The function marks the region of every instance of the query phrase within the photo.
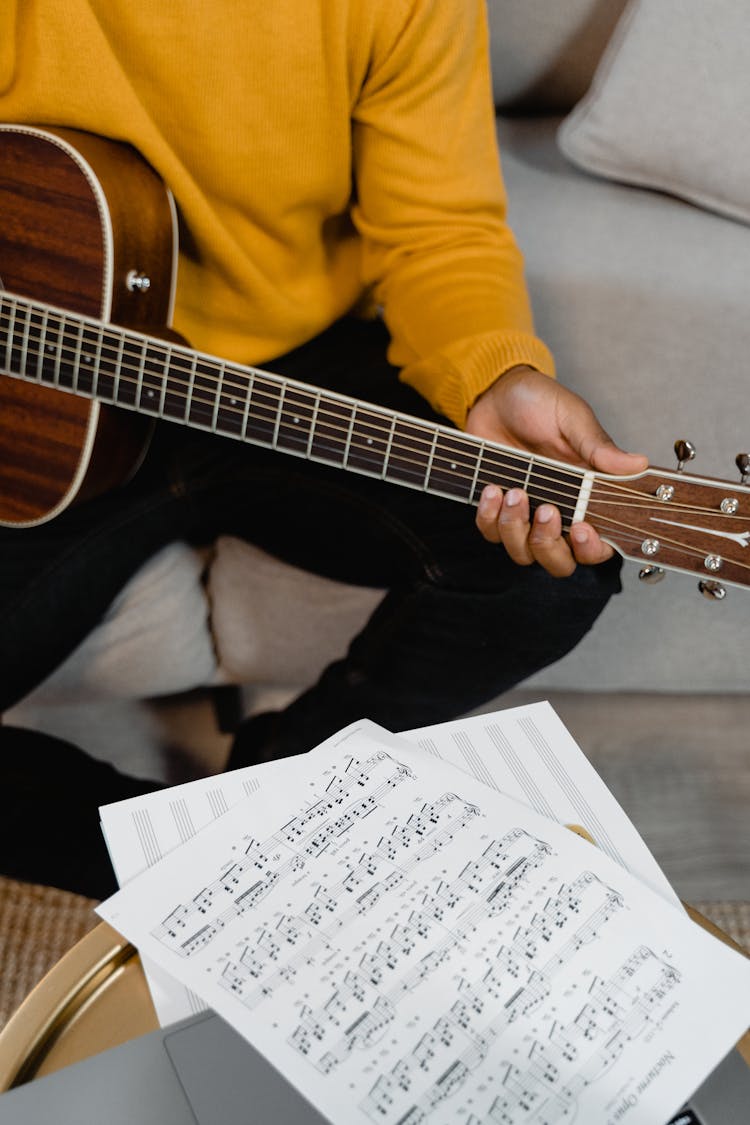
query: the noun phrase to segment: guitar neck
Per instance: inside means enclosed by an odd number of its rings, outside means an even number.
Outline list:
[[[230,363],[182,346],[3,292],[0,296],[0,368],[4,374],[148,415],[345,469],[470,504],[476,504],[486,483],[526,489],[534,505],[547,501],[559,507],[565,528],[583,516],[594,474],[482,440],[444,426],[310,386],[260,369]]]

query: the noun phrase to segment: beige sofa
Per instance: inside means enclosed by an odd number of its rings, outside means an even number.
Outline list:
[[[560,378],[586,397],[621,445],[646,452],[653,463],[675,468],[672,443],[686,437],[698,447],[697,472],[737,479],[733,457],[750,447],[750,432],[742,392],[750,343],[750,236],[742,196],[750,177],[735,166],[732,123],[741,137],[746,122],[730,119],[749,83],[743,67],[731,68],[748,44],[741,0],[557,0],[489,0],[493,73],[503,167],[510,198],[510,217],[525,256],[538,330],[557,356]],[[139,700],[210,684],[243,684],[247,709],[290,694],[337,656],[380,598],[380,591],[346,587],[302,574],[229,537],[203,553],[176,543],[138,573],[89,641],[8,718],[64,731],[70,709],[106,706],[124,712],[130,730],[148,734]],[[733,588],[723,602],[705,601],[690,578],[674,574],[653,588],[638,581],[638,564],[625,565],[624,589],[580,648],[530,683],[536,689],[741,692],[748,681],[740,644],[750,622],[750,596]],[[720,74],[719,106],[711,104],[714,71]]]

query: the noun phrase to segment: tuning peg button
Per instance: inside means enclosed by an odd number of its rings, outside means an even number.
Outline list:
[[[665,575],[665,569],[655,566],[647,566],[640,569],[638,576],[639,580],[651,584],[655,584],[661,581]]]
[[[697,587],[703,596],[710,600],[721,600],[725,598],[726,594],[726,590],[724,586],[716,581],[706,580],[700,580]]]
[[[696,449],[692,442],[682,439],[678,439],[674,444],[674,451],[678,461],[678,471],[682,471],[687,463],[693,460],[696,455]]]
[[[738,453],[735,459],[735,463],[741,475],[741,482],[743,485],[750,482],[750,454],[746,453]]]

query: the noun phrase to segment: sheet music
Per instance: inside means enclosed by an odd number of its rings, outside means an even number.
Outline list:
[[[156,963],[199,995],[261,1051],[334,1123],[498,1122],[504,1124],[582,1120],[644,1124],[667,1119],[741,1035],[748,1021],[750,963],[700,930],[598,849],[470,776],[391,737],[351,729],[339,744],[295,760],[291,770],[269,772],[261,790],[251,794],[97,909]]]
[[[676,906],[681,906],[679,898],[634,826],[548,702],[542,702],[413,730],[401,735],[431,754],[470,773],[478,780],[518,800],[558,823],[583,827],[602,851]]]
[[[561,824],[582,826],[607,854],[670,901],[679,905],[679,900],[634,826],[596,773],[549,703],[541,702],[407,732],[400,735],[429,753],[470,772],[476,779],[519,800]],[[207,778],[101,808],[102,825],[115,872],[121,886],[208,825],[239,801],[261,789],[274,770],[285,769],[284,763],[274,762]],[[157,1014],[163,1026],[206,1008],[202,1000],[144,959],[144,966]],[[355,730],[389,738],[382,727],[363,719],[321,744],[323,752]]]

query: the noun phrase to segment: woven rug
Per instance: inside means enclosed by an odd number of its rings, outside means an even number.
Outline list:
[[[73,945],[101,920],[93,912],[95,901],[56,889],[12,881],[0,876],[0,1028],[4,1024],[34,986]]]
[[[0,1028],[4,1024],[34,986],[81,937],[98,923],[99,919],[93,912],[95,901],[55,889],[20,883],[0,877]],[[750,951],[750,902],[723,902],[694,902],[695,908],[746,949]]]

